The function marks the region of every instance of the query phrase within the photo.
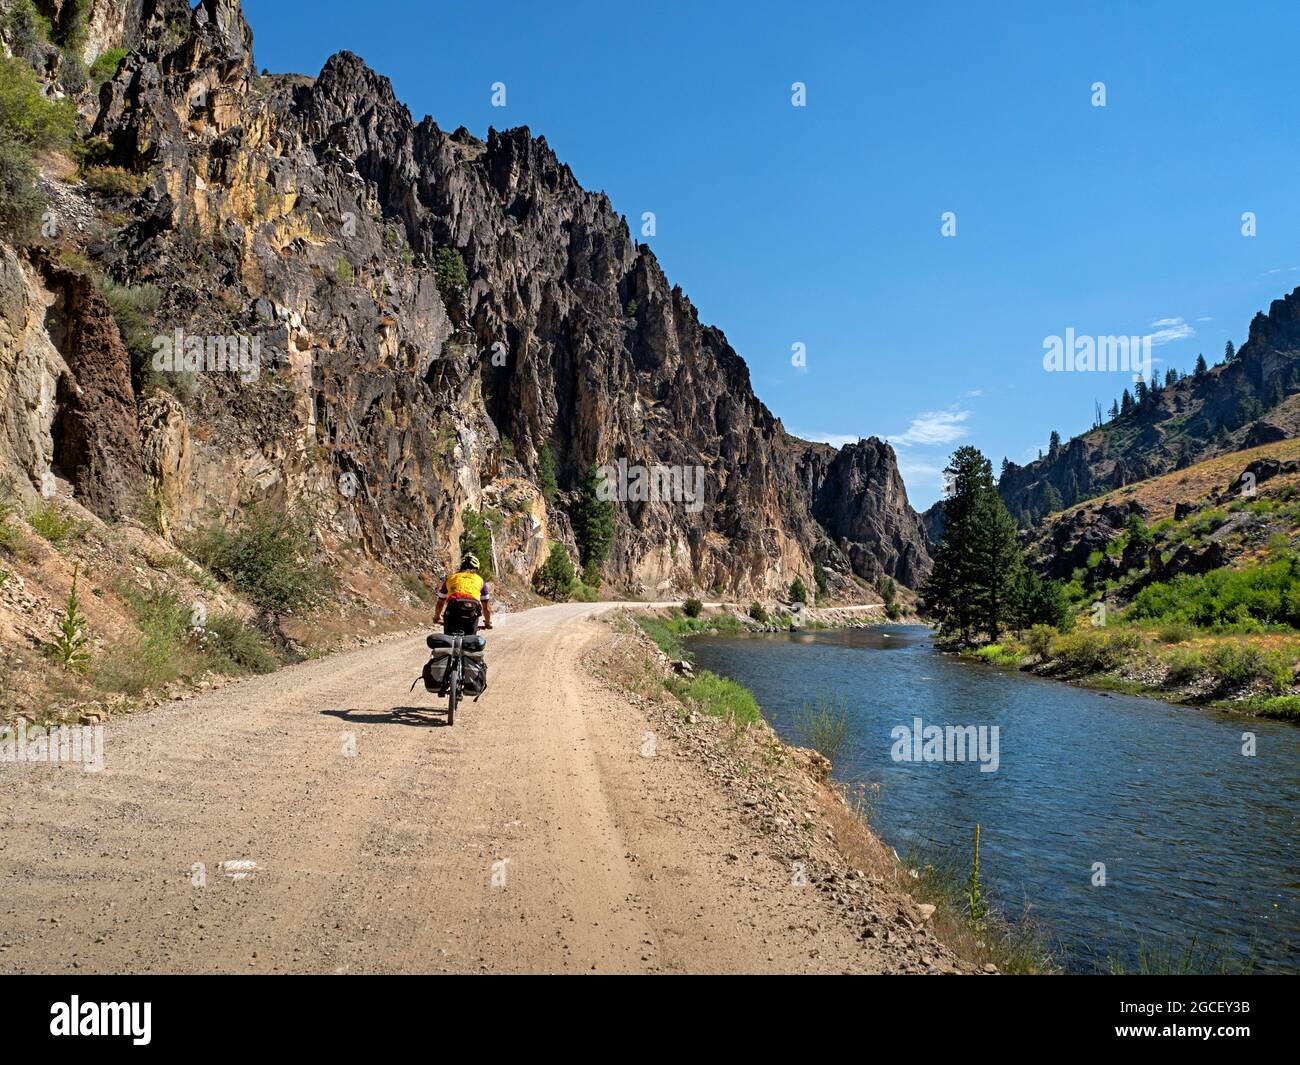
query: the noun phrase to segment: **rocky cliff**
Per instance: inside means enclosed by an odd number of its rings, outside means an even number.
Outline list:
[[[591,465],[643,466],[689,493],[619,500],[606,586],[636,595],[712,588],[738,595],[774,594],[821,563],[835,594],[861,596],[860,578],[919,583],[929,566],[924,532],[907,499],[891,448],[873,439],[837,451],[790,437],[753,392],[746,365],[718,329],[706,325],[603,193],[585,191],[544,140],[524,128],[489,132],[486,141],[412,117],[383,78],[349,52],[331,57],[318,77],[256,74],[251,32],[235,0],[203,0],[192,13],[180,0],[92,0],[87,55],[120,44],[132,49],[105,83],[81,94],[89,171],[115,180],[45,182],[61,227],[39,247],[0,258],[5,319],[0,360],[11,380],[0,394],[0,461],[36,491],[53,479],[100,517],[116,520],[147,499],[169,531],[214,518],[232,522],[254,500],[310,511],[328,549],[355,547],[400,569],[435,573],[453,561],[465,508],[488,513],[511,579],[529,580],[550,540],[574,544],[566,512]],[[142,313],[135,329],[119,319],[119,338],[92,275]],[[544,447],[554,458],[559,489],[548,506],[537,486]],[[37,4],[56,20],[65,5]]]
[[[1055,451],[1023,467],[1008,463],[999,482],[999,491],[1012,514],[1028,525],[1053,510],[1214,457],[1300,435],[1300,289],[1296,289],[1253,318],[1246,341],[1230,360],[1156,390],[1127,413],[1069,441]]]

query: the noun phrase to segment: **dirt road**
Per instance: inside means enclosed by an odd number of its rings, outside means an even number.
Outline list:
[[[466,703],[448,728],[433,696],[407,689],[424,659],[423,638],[403,639],[296,666],[115,722],[106,728],[104,769],[0,763],[0,972],[383,972],[874,971],[880,962],[851,932],[836,925],[816,892],[789,888],[789,871],[764,855],[713,782],[669,743],[645,758],[646,713],[584,672],[579,656],[594,641],[614,638],[594,616],[609,605],[566,604],[506,616],[489,636],[490,690],[479,703]]]

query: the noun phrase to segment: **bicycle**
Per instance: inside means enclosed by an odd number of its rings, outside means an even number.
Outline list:
[[[430,634],[425,642],[432,652],[422,674],[426,690],[447,699],[447,724],[453,725],[456,710],[465,691],[465,664],[467,656],[477,662],[482,661],[486,642],[483,636]],[[475,702],[486,690],[485,667],[484,663],[482,686],[474,693]]]

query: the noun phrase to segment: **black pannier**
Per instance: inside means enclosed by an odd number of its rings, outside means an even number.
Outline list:
[[[456,642],[456,637],[433,634],[426,641],[431,650],[431,656],[424,666],[422,677],[427,691],[443,696],[447,694],[448,672],[454,660],[453,649]],[[483,693],[487,686],[487,670],[484,652],[486,641],[482,636],[461,637],[462,655],[462,694],[477,696]]]
[[[465,694],[476,696],[481,695],[487,688],[487,664],[484,658],[466,655],[463,664],[463,690]]]

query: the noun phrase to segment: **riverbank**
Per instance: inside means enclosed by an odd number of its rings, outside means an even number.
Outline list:
[[[974,829],[980,825],[981,900],[1048,941],[1058,966],[1072,973],[1295,971],[1291,947],[1299,933],[1289,842],[1298,812],[1292,781],[1300,746],[1300,733],[1289,723],[1231,715],[1064,683],[1012,669],[980,667],[936,649],[931,631],[919,626],[879,626],[826,632],[694,638],[689,642],[695,674],[716,673],[745,684],[777,733],[791,743],[808,746],[821,729],[807,707],[829,706],[843,724],[834,761],[837,781],[866,783],[873,792],[870,827],[915,869],[938,864],[957,887],[958,914],[969,912],[964,883],[971,872]],[[916,753],[915,743],[899,747],[898,736],[928,736],[936,726],[947,739],[941,747]],[[1224,832],[1224,824],[1251,824],[1250,833]],[[969,732],[964,750],[947,736]]]
[[[1039,625],[1021,637],[1010,636],[996,643],[957,652],[968,660],[1013,669],[1098,690],[1155,698],[1177,705],[1209,707],[1239,714],[1300,723],[1300,686],[1296,682],[1296,663],[1300,653],[1300,639],[1284,634],[1216,635],[1175,624],[1153,629],[1114,625],[1102,627],[1083,626],[1063,634]]]
[[[992,914],[970,920],[970,869],[940,868],[930,862],[911,867],[873,831],[870,823],[876,795],[870,787],[844,785],[831,779],[831,761],[822,752],[785,743],[764,717],[756,699],[743,685],[706,671],[695,672],[681,646],[681,636],[708,632],[731,635],[746,631],[724,608],[691,620],[673,609],[621,613],[610,621],[619,637],[592,658],[595,671],[645,706],[727,792],[740,818],[758,828],[769,858],[798,866],[801,879],[833,903],[838,920],[848,922],[864,939],[893,944],[899,937],[925,950],[949,952],[922,969],[901,971],[1039,973],[1056,968],[1041,943]]]

